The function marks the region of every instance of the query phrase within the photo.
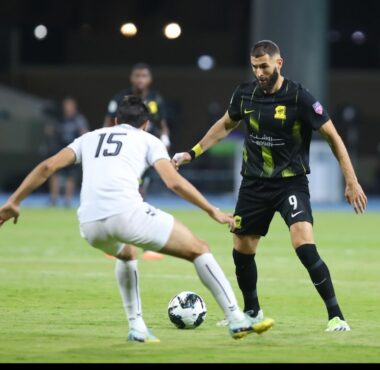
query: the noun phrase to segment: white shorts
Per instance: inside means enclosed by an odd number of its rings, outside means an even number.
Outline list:
[[[121,252],[124,244],[134,245],[149,250],[158,251],[164,247],[168,241],[173,229],[174,219],[172,215],[155,208],[146,203],[142,203],[139,207],[131,211],[109,217],[105,219],[80,224],[80,232],[82,237],[86,239],[89,244],[96,248],[100,249],[106,253],[111,255],[116,256]]]

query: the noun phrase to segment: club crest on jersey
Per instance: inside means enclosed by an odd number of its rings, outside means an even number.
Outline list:
[[[321,102],[316,101],[318,102],[315,102],[312,106],[314,110],[317,114],[322,115],[323,113],[323,108],[321,104],[319,103]]]
[[[282,105],[280,105],[275,108],[275,113],[274,117],[275,119],[284,120],[286,119],[286,107]]]
[[[158,106],[156,102],[154,101],[150,101],[148,104],[148,106],[150,110],[151,114],[156,114],[158,111]]]

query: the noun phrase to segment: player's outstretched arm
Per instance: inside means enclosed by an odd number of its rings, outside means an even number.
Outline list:
[[[174,166],[178,169],[180,165],[188,163],[194,159],[198,157],[204,152],[214,145],[222,140],[231,133],[234,129],[238,127],[239,122],[233,121],[229,115],[227,111],[223,117],[218,120],[208,131],[198,144],[197,144],[188,152],[176,153],[173,157],[172,162]]]
[[[222,212],[217,208],[210,204],[204,196],[188,181],[177,172],[169,161],[165,159],[161,159],[154,163],[154,167],[168,188],[184,199],[200,208],[209,214],[209,216],[218,222],[224,224],[229,224],[231,230],[233,230],[235,226],[235,222],[232,215],[228,215]]]
[[[352,205],[356,213],[364,213],[367,203],[367,198],[361,186],[358,181],[353,167],[347,150],[340,136],[337,132],[331,120],[329,120],[319,130],[322,136],[326,139],[339,163],[346,183],[345,196],[348,203]]]
[[[19,206],[22,200],[28,196],[32,192],[39,187],[54,173],[60,169],[75,163],[75,156],[74,151],[68,148],[64,148],[55,155],[45,160],[35,167],[27,176],[15,192],[10,197],[5,205],[0,208],[0,226],[10,219],[14,219],[14,223],[17,223],[19,212]]]

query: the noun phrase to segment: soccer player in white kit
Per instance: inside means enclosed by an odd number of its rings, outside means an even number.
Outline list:
[[[235,339],[241,338],[252,332],[261,333],[273,326],[273,320],[267,319],[257,323],[241,311],[237,304],[235,296],[227,279],[211,253],[207,244],[199,239],[186,227],[168,214],[144,202],[139,192],[139,178],[148,166],[153,166],[168,188],[206,212],[217,222],[234,227],[234,221],[231,216],[223,213],[213,206],[185,179],[176,171],[171,162],[164,144],[158,139],[145,131],[149,118],[149,111],[139,96],[129,96],[124,99],[118,110],[115,126],[100,129],[84,134],[58,153],[39,164],[25,179],[0,210],[0,226],[10,218],[17,224],[20,202],[42,184],[55,172],[74,163],[82,163],[83,177],[80,206],[78,212],[81,234],[90,245],[116,257],[116,277],[129,325],[128,341],[155,342],[159,341],[148,328],[143,320],[138,280],[137,260],[131,259],[130,249],[123,244],[132,244],[144,249],[154,250],[193,262],[201,281],[210,290],[229,321],[229,333]]]

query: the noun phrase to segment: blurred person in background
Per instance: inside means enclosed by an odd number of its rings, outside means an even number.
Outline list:
[[[145,63],[137,63],[132,68],[130,75],[130,86],[116,94],[111,100],[108,105],[107,113],[105,118],[104,127],[113,126],[118,108],[125,96],[132,95],[140,97],[148,107],[150,111],[150,119],[147,131],[160,139],[169,151],[171,143],[169,138],[170,133],[166,118],[166,113],[164,101],[161,95],[155,90],[151,88],[153,81],[152,71],[149,65]],[[147,192],[152,180],[152,169],[148,169],[142,176],[140,183],[140,192],[145,200]],[[163,255],[153,252],[147,251],[143,254],[145,259],[162,259]]]
[[[50,125],[46,127],[45,132],[48,142],[48,155],[53,155],[69,144],[78,137],[89,131],[89,126],[86,118],[79,112],[76,100],[71,97],[65,97],[62,102],[62,112],[61,116],[58,120],[56,125]],[[76,181],[78,176],[78,170],[77,166],[70,166],[51,176],[49,183],[50,203],[52,206],[56,206],[60,195],[61,181],[63,178],[64,186],[64,190],[65,206],[70,208],[75,190]]]

